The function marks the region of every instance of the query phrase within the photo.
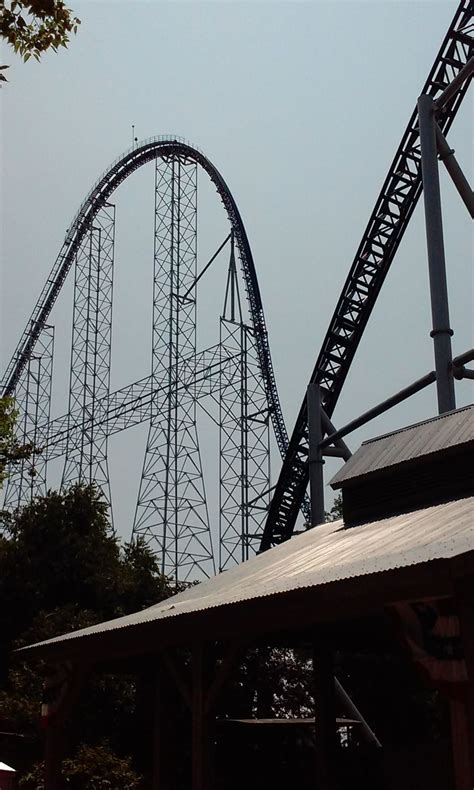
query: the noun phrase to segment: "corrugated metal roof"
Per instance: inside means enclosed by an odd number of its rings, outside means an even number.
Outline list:
[[[344,579],[382,572],[438,559],[447,559],[474,550],[474,496],[345,530],[341,520],[319,526],[248,561],[158,604],[139,612],[61,636],[24,649],[70,640],[119,629],[129,629],[142,624],[267,596],[271,596],[299,589],[333,583]]]
[[[474,404],[466,407],[364,442],[361,446],[332,479],[329,484],[334,488],[338,488],[344,482],[390,466],[438,452],[442,450],[474,441]]]

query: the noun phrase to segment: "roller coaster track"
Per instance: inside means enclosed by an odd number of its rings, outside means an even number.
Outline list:
[[[321,385],[323,407],[328,417],[332,414],[362,336],[384,281],[422,191],[421,157],[416,109],[412,115],[380,193],[351,267],[319,354],[310,381]],[[261,551],[291,538],[297,516],[308,482],[308,434],[306,401],[304,400],[299,413],[275,489],[262,537]],[[436,99],[449,85],[473,55],[474,31],[473,27],[474,7],[472,0],[463,0],[459,5],[422,92]],[[437,115],[439,127],[446,134],[453,122],[468,87],[469,79]]]
[[[81,244],[96,215],[119,185],[135,170],[158,157],[182,157],[185,162],[195,162],[204,169],[215,186],[227,213],[238,249],[255,336],[259,363],[278,448],[284,460],[266,521],[261,546],[264,550],[291,537],[299,509],[305,510],[305,492],[308,481],[308,439],[306,401],[302,405],[290,442],[285,427],[273,370],[261,297],[251,250],[238,208],[223,178],[211,162],[197,149],[182,139],[157,137],[141,143],[116,160],[94,186],[82,204],[66,236],[65,241],[6,371],[2,386],[3,394],[12,395],[46,323]],[[414,112],[400,144],[358,249],[325,338],[310,381],[320,383],[326,415],[332,415],[349,369],[383,283],[422,191],[421,160],[416,112]],[[472,56],[474,0],[461,1],[422,92],[437,98],[451,83]],[[446,134],[454,120],[468,87],[468,82],[444,105],[437,118],[441,130]]]
[[[195,162],[202,167],[214,184],[227,213],[239,254],[256,344],[261,373],[278,448],[283,458],[288,444],[288,437],[279,400],[272,363],[262,302],[252,254],[243,222],[233,196],[219,172],[203,153],[180,138],[171,138],[156,137],[141,143],[116,160],[95,184],[83,202],[68,231],[62,248],[41,293],[30,319],[22,335],[4,376],[2,388],[4,396],[13,394],[16,386],[56,301],[83,239],[93,223],[95,216],[118,186],[133,172],[146,163],[159,158],[180,157],[187,162]]]

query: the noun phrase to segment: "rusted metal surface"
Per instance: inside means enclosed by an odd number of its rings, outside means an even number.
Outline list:
[[[364,442],[335,476],[331,479],[331,486],[337,488],[347,481],[408,461],[424,457],[440,451],[474,442],[474,404],[463,408]]]

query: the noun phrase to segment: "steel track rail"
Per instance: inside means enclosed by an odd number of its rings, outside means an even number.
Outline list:
[[[39,336],[46,323],[72,265],[83,238],[91,226],[97,213],[108,200],[117,187],[133,172],[145,164],[158,158],[181,157],[186,161],[196,162],[208,175],[215,186],[226,211],[233,231],[239,254],[251,319],[256,342],[259,364],[270,414],[279,451],[283,459],[288,445],[288,437],[277,390],[261,296],[254,262],[246,231],[235,201],[225,181],[217,169],[203,153],[180,138],[170,138],[156,137],[139,144],[117,159],[95,184],[83,202],[68,231],[62,248],[41,293],[33,312],[16,348],[3,379],[2,390],[4,395],[12,395],[20,377],[32,353]]]
[[[421,157],[416,109],[412,115],[369,220],[325,337],[310,381],[321,385],[324,412],[331,417],[360,341],[384,281],[422,191]],[[306,401],[304,400],[299,413],[275,489],[265,526],[261,544],[262,551],[291,537],[299,509],[308,484],[308,434]],[[473,55],[473,31],[474,0],[463,0],[459,5],[422,92],[437,99]],[[448,103],[438,117],[438,123],[444,133],[448,132],[469,86],[466,82],[461,89]]]

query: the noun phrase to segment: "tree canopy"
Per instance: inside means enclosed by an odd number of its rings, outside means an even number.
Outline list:
[[[47,50],[57,51],[61,47],[67,47],[72,33],[76,33],[80,21],[62,0],[0,0],[0,36],[26,61],[32,56],[38,61]],[[0,83],[6,81],[5,75],[1,73],[8,66],[0,66]]]
[[[15,430],[18,412],[15,406],[15,400],[11,397],[4,396],[0,398],[0,489],[8,474],[8,466],[31,456],[34,451],[38,452],[38,448],[33,447],[31,444],[22,444],[17,440]]]
[[[0,541],[0,697],[0,733],[12,733],[22,737],[0,739],[3,759],[8,758],[24,777],[22,788],[35,787],[39,769],[33,766],[42,759],[38,725],[42,691],[41,666],[34,666],[14,655],[12,649],[144,608],[165,598],[174,592],[170,581],[161,574],[155,557],[142,541],[121,545],[110,528],[107,506],[95,486],[76,485],[65,491],[53,491],[14,512]],[[135,787],[136,778],[129,763],[130,746],[133,741],[133,716],[135,703],[134,680],[127,676],[93,675],[88,679],[80,704],[80,711],[69,734],[69,751],[66,763],[68,786],[86,788],[110,787],[104,776],[124,774],[123,782],[112,785],[118,789]]]

